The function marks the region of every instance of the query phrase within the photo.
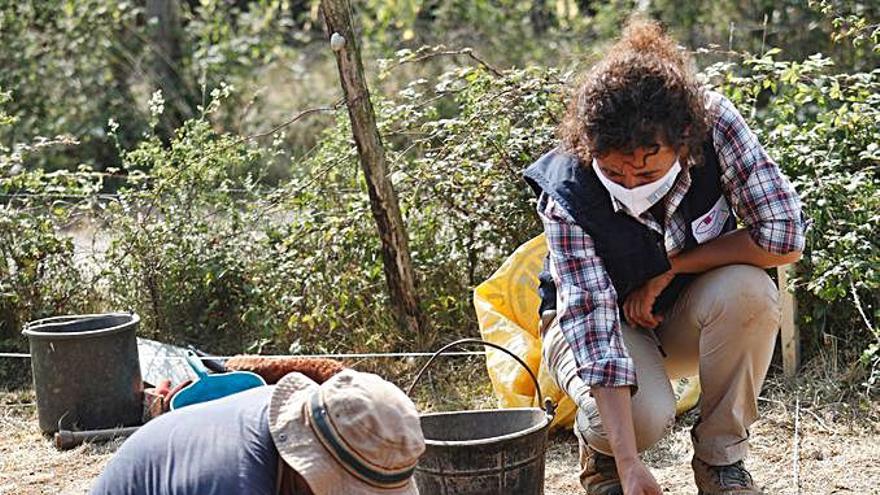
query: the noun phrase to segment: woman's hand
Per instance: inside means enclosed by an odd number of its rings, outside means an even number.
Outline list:
[[[640,459],[636,458],[634,460],[622,463],[618,462],[618,473],[620,477],[624,495],[662,495],[662,490],[648,469]]]
[[[670,270],[649,280],[643,285],[628,295],[624,305],[624,313],[627,320],[631,325],[636,325],[648,329],[654,329],[659,326],[663,319],[661,315],[654,315],[652,311],[655,300],[674,278],[674,272]]]

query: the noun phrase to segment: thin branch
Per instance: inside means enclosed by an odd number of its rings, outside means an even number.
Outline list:
[[[870,322],[863,308],[859,297],[858,296],[854,282],[851,276],[850,281],[851,292],[853,299],[855,305],[858,312],[862,318],[867,328],[871,333],[876,338],[880,339],[880,335]]]
[[[246,136],[244,136],[229,146],[239,144],[247,140],[251,140],[271,135],[287,127],[288,127],[302,118],[315,113],[335,111],[345,103],[344,97],[341,97],[329,107],[318,107],[305,110],[299,113],[287,121],[278,125],[267,131]]]
[[[503,77],[503,72],[492,65],[476,54],[472,48],[468,47],[458,50],[443,50],[431,52],[414,58],[403,60],[386,70],[392,70],[404,64],[421,62],[439,56],[448,56],[465,55],[484,67],[498,77]]]

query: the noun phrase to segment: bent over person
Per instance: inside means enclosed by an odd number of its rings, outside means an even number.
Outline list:
[[[761,494],[744,464],[748,448],[749,427],[757,417],[757,398],[770,363],[780,319],[777,290],[764,269],[797,261],[805,244],[799,198],[730,101],[699,86],[687,54],[653,22],[634,19],[605,58],[591,68],[575,89],[559,131],[560,145],[526,169],[524,176],[537,195],[537,210],[544,226],[549,252],[541,278],[543,355],[553,377],[578,406],[575,431],[580,444],[581,482],[589,495],[660,494],[662,490],[637,454],[660,441],[675,418],[675,400],[669,380],[699,373],[702,390],[699,420],[692,430],[694,478],[700,494]]]
[[[147,423],[122,445],[91,489],[93,495],[418,495],[412,474],[425,445],[417,410],[409,398],[394,385],[373,374],[345,369],[320,385],[301,373],[291,372],[273,386],[262,386],[219,399],[174,410]]]

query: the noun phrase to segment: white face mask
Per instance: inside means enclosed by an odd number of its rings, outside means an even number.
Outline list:
[[[593,159],[592,166],[598,178],[611,195],[627,207],[632,214],[638,216],[655,204],[673,187],[675,180],[681,169],[678,158],[667,173],[661,178],[653,182],[629,189],[612,181],[606,177],[599,167],[597,161]]]

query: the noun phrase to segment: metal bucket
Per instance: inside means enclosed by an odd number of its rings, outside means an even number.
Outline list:
[[[142,423],[142,384],[135,333],[140,319],[137,314],[113,313],[109,314],[63,316],[38,320],[27,324],[22,332],[29,340],[34,383],[36,394],[39,425],[43,433],[52,433],[60,429],[73,430],[87,430],[137,425]]]
[[[501,346],[477,339],[463,339],[447,345],[437,351],[419,372],[408,391],[409,395],[428,366],[442,353],[453,347],[465,344],[478,344],[492,347],[507,353],[526,369],[534,382],[539,400],[545,406],[544,410],[535,407],[421,414],[421,425],[425,438],[426,450],[415,469],[415,479],[421,495],[543,495],[545,460],[549,428],[554,412],[554,406],[549,399],[544,402],[537,379],[532,371],[520,358]]]

